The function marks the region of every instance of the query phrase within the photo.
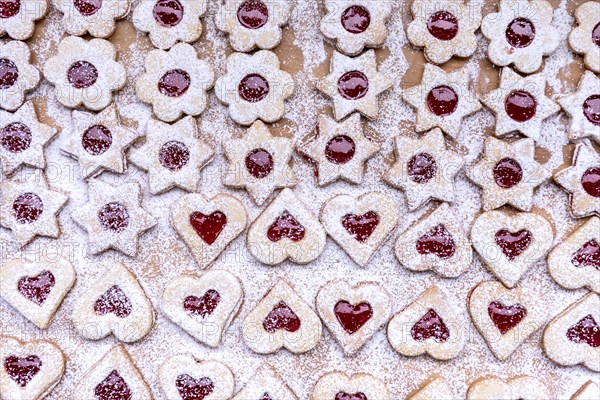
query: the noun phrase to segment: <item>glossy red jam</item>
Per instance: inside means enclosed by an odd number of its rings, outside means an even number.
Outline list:
[[[352,5],[343,12],[341,16],[341,23],[345,30],[351,33],[355,34],[359,34],[364,32],[368,29],[370,25],[371,19],[370,13],[367,8],[359,5]]]
[[[508,116],[514,120],[521,123],[529,121],[535,116],[537,109],[537,103],[535,97],[528,92],[523,90],[518,90],[510,93],[505,100],[505,110]]]
[[[190,217],[190,224],[201,239],[209,245],[212,245],[218,238],[227,224],[227,217],[222,211],[216,211],[208,215],[198,212],[194,212]]]
[[[131,400],[133,395],[130,388],[125,381],[116,370],[113,370],[106,378],[95,387],[94,392],[96,399],[94,400]]]
[[[258,74],[249,74],[244,77],[240,82],[238,88],[238,92],[241,98],[242,99],[248,102],[253,103],[259,102],[265,99],[268,95],[270,90],[270,86],[267,80],[262,76]]]
[[[272,155],[265,149],[259,148],[251,151],[246,157],[245,161],[245,165],[249,173],[254,177],[258,179],[262,179],[270,175],[274,167],[274,163]]]
[[[358,393],[351,394],[344,392],[339,392],[338,394],[337,392],[335,399],[333,400],[369,400],[365,394],[361,392],[356,392]]]
[[[436,226],[416,241],[416,249],[418,253],[423,255],[428,254],[434,254],[441,259],[447,259],[451,257],[455,254],[456,246],[452,236],[442,224]]]
[[[587,242],[575,253],[571,259],[572,264],[577,267],[581,267],[592,266],[600,271],[600,244],[594,239],[592,239]]]
[[[449,86],[439,86],[432,89],[427,96],[427,105],[430,111],[437,116],[444,117],[453,114],[457,108],[459,100],[457,93]]]
[[[105,205],[99,210],[98,215],[99,221],[103,229],[117,233],[123,232],[129,225],[130,219],[129,213],[126,207],[122,203],[113,202]]]
[[[522,321],[527,316],[527,309],[520,304],[516,304],[508,306],[504,305],[502,302],[496,301],[489,304],[488,309],[488,314],[495,325],[503,335],[512,329]]]
[[[373,316],[373,310],[370,304],[366,302],[354,305],[344,300],[337,302],[334,308],[334,312],[339,323],[346,332],[351,335],[360,330]]]
[[[95,84],[98,78],[98,71],[94,65],[86,61],[77,61],[71,65],[67,73],[67,77],[69,82],[74,88],[79,89],[84,89],[89,87]]]
[[[285,302],[281,301],[272,309],[263,322],[263,327],[267,332],[272,333],[282,329],[292,333],[297,332],[301,326],[301,321],[294,312]]]
[[[130,315],[132,308],[132,304],[130,300],[118,285],[114,285],[97,299],[94,305],[94,310],[97,315],[102,316],[111,313],[120,318],[125,318]]]
[[[298,242],[304,239],[305,233],[305,228],[290,214],[286,210],[268,229],[267,234],[268,239],[273,242],[277,242],[285,237],[294,242]]]
[[[17,197],[17,198],[13,203],[13,210],[16,221],[20,224],[29,224],[38,220],[44,211],[44,206],[40,197],[33,193],[26,193]]]
[[[189,74],[185,71],[181,69],[174,69],[166,72],[160,79],[158,83],[158,88],[160,93],[168,97],[177,98],[175,97],[180,97],[186,93],[189,88],[191,83],[191,79]]]
[[[367,241],[379,224],[380,220],[378,214],[372,211],[370,211],[362,215],[357,215],[351,214],[345,215],[342,219],[342,224],[346,231],[352,235],[358,242],[363,243]]]
[[[29,127],[19,122],[13,122],[0,130],[0,138],[2,147],[6,150],[12,153],[19,153],[25,151],[30,147],[32,139],[32,134]]]
[[[33,277],[25,276],[19,279],[17,286],[19,293],[29,300],[40,306],[45,302],[52,289],[55,285],[55,276],[49,271],[46,270]]]
[[[237,18],[240,24],[246,28],[251,29],[258,29],[264,26],[268,22],[269,16],[269,12],[268,8],[262,0],[245,0],[239,7],[237,11]]]
[[[363,98],[367,94],[369,87],[369,82],[367,76],[363,73],[359,71],[350,71],[342,75],[338,81],[338,91],[342,97],[348,100],[357,100]]]
[[[600,127],[600,95],[592,95],[585,100],[583,104],[583,112],[585,117],[593,124]]]
[[[211,379],[207,377],[203,377],[199,379],[196,379],[186,374],[182,374],[177,377],[176,382],[176,386],[179,394],[182,400],[203,400],[211,394],[214,390],[214,385]]]
[[[407,170],[409,177],[413,182],[423,184],[429,182],[435,175],[437,171],[437,165],[435,160],[433,156],[427,153],[419,153],[410,158],[407,164]]]
[[[155,4],[153,11],[153,15],[156,22],[160,25],[167,28],[176,26],[182,21],[184,13],[184,8],[182,4],[179,0],[158,0]]]
[[[436,38],[443,41],[448,41],[454,39],[458,33],[459,29],[458,19],[451,13],[446,11],[438,11],[430,16],[427,22],[427,27],[430,34]]]
[[[82,145],[85,150],[90,154],[95,156],[103,154],[111,147],[112,143],[112,134],[110,130],[106,127],[102,125],[95,125],[85,130],[82,136]]]
[[[585,171],[581,179],[581,182],[584,189],[590,196],[598,198],[600,197],[600,167],[592,167]]]
[[[511,261],[523,253],[530,245],[533,237],[530,231],[523,229],[515,233],[503,228],[495,234],[495,241],[507,258]]]
[[[12,380],[17,383],[20,387],[24,388],[40,371],[42,364],[41,360],[37,355],[32,355],[22,358],[12,355],[4,359],[4,368]]]
[[[187,146],[183,143],[176,141],[171,141],[164,144],[159,151],[159,163],[165,168],[173,172],[181,170],[189,162],[190,156],[190,152]]]
[[[267,392],[265,393],[264,393],[262,397],[261,396],[260,400],[273,400],[271,396],[270,396],[268,392]]]
[[[91,16],[95,14],[99,11],[102,6],[102,0],[73,0],[73,4],[74,6],[80,14],[87,17]]]
[[[514,159],[510,158],[503,158],[496,164],[493,170],[493,176],[495,181],[498,186],[505,189],[509,189],[514,187],[519,184],[522,180],[523,176],[523,171],[521,166],[519,162]]]
[[[505,31],[505,35],[508,42],[512,47],[521,48],[528,47],[534,41],[536,33],[536,28],[530,19],[519,17],[509,23]]]
[[[416,341],[423,341],[432,338],[437,342],[442,343],[446,342],[450,336],[450,332],[440,316],[431,308],[411,329],[411,336]]]
[[[0,18],[5,19],[13,17],[19,14],[21,7],[21,0],[0,0]]]
[[[600,347],[600,327],[591,314],[585,317],[568,329],[566,335],[569,340],[575,343],[584,343],[594,348]]]
[[[220,302],[221,298],[220,294],[215,290],[211,289],[206,292],[202,297],[192,296],[188,296],[184,301],[184,309],[189,313],[195,315],[199,315],[204,318],[212,314]]]
[[[598,23],[594,28],[592,32],[592,40],[596,46],[600,47],[600,23]]]
[[[16,65],[13,61],[6,58],[0,58],[0,90],[7,89],[11,87],[15,84],[18,79],[19,75],[19,71]]]
[[[344,135],[339,135],[332,138],[327,144],[325,148],[325,155],[328,161],[334,164],[344,164],[350,161],[354,156],[356,152],[356,146],[354,140],[348,136]]]

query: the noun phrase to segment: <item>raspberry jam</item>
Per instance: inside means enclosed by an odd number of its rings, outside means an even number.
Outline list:
[[[369,87],[369,82],[367,76],[363,73],[357,70],[344,73],[338,81],[338,93],[344,98],[348,100],[357,100],[363,98],[367,94]]]
[[[26,298],[40,306],[45,302],[52,289],[55,285],[55,276],[49,271],[46,270],[33,277],[25,276],[19,279],[17,286],[19,292]]]
[[[291,333],[297,332],[301,326],[301,321],[294,312],[285,302],[281,301],[272,309],[263,322],[263,327],[267,332],[272,333],[277,331],[283,329]]]
[[[584,102],[582,108],[583,106],[583,112],[585,117],[593,124],[600,127],[600,95],[596,94],[588,97]]]
[[[16,221],[20,224],[29,224],[38,220],[44,211],[44,206],[42,201],[39,196],[33,193],[26,193],[17,197],[17,198],[13,203],[13,210]]]
[[[600,23],[598,23],[594,28],[592,32],[592,40],[596,46],[600,47]]]
[[[266,393],[264,393],[262,397],[261,396],[260,400],[273,400],[271,396],[270,396],[267,391]]]
[[[273,158],[271,154],[265,149],[259,148],[251,151],[246,157],[245,161],[245,165],[249,173],[254,177],[258,179],[262,179],[270,175],[273,169],[274,165]]]
[[[459,29],[458,19],[451,13],[446,11],[438,11],[430,16],[427,22],[427,27],[430,34],[436,38],[443,41],[448,41],[454,39],[458,33]]]
[[[30,147],[32,139],[32,134],[29,127],[19,122],[13,122],[0,130],[0,138],[2,147],[6,150],[12,153],[20,153],[26,150]]]
[[[168,97],[176,98],[181,96],[186,93],[189,88],[191,83],[191,79],[189,74],[185,71],[181,69],[174,69],[166,72],[160,79],[158,83],[158,88],[160,93]]]
[[[514,120],[522,123],[530,120],[535,116],[537,109],[537,102],[533,95],[526,91],[522,90],[517,90],[510,93],[505,100],[505,110],[508,116]]]
[[[362,215],[357,215],[351,214],[345,215],[342,219],[342,224],[346,231],[356,239],[359,243],[365,243],[372,234],[378,225],[380,221],[378,214],[372,210]]]
[[[584,343],[594,348],[600,347],[600,327],[591,314],[585,317],[568,329],[566,335],[569,340],[575,343]]]
[[[258,29],[264,26],[268,22],[269,16],[269,12],[268,8],[262,0],[245,0],[239,7],[237,11],[237,19],[241,25],[248,29]]]
[[[282,215],[268,228],[267,235],[268,239],[273,242],[277,242],[285,237],[294,242],[298,242],[304,239],[305,233],[305,228],[290,214],[285,210]]]
[[[523,175],[523,171],[521,166],[519,162],[514,159],[510,158],[504,158],[498,161],[493,170],[493,176],[496,183],[499,187],[506,189],[510,189],[517,185],[522,181]]]
[[[351,160],[354,156],[356,152],[356,146],[354,140],[348,136],[344,135],[338,135],[329,140],[325,148],[325,155],[328,161],[334,164],[345,164]]]
[[[190,152],[187,146],[183,143],[176,141],[171,141],[164,144],[159,151],[159,163],[165,168],[173,172],[179,171],[189,162],[190,156]]]
[[[367,8],[359,5],[352,5],[343,12],[341,16],[341,23],[345,30],[351,33],[355,34],[359,34],[364,32],[368,29],[370,25],[371,19],[370,13]]]
[[[270,86],[267,80],[262,76],[258,74],[249,74],[244,77],[240,82],[238,86],[238,92],[241,98],[245,101],[252,103],[260,102],[266,98],[270,90]]]
[[[153,10],[153,15],[156,22],[160,25],[167,28],[176,26],[182,21],[184,13],[184,8],[182,4],[179,0],[158,0],[155,4]]]
[[[102,125],[95,125],[90,127],[83,133],[82,138],[82,145],[85,150],[90,154],[95,156],[103,154],[111,147],[112,143],[112,134],[110,130],[106,127]]]
[[[19,14],[21,7],[21,0],[0,0],[0,18],[5,19],[13,17]]]
[[[95,387],[94,393],[97,399],[98,400],[132,400],[132,394],[131,390],[125,381],[116,370],[113,370],[106,378]]]
[[[95,14],[99,11],[102,6],[102,0],[73,0],[73,4],[74,6],[80,14],[87,17],[91,16]]]
[[[194,212],[190,217],[190,223],[194,230],[203,241],[209,245],[212,245],[218,238],[227,224],[227,218],[225,214],[220,211],[216,211],[208,215],[198,212]]]
[[[358,392],[353,394],[349,394],[345,392],[340,392],[336,394],[336,396],[334,400],[369,400],[365,394],[361,392]]]
[[[355,305],[353,305],[347,301],[343,300],[337,303],[334,308],[334,312],[338,321],[346,333],[352,335],[361,329],[373,316],[373,310],[370,304],[365,302]]]
[[[221,298],[220,294],[215,290],[211,289],[206,292],[202,297],[190,296],[186,297],[184,301],[184,309],[189,313],[195,315],[200,315],[203,319],[212,314],[220,302]]]
[[[21,358],[14,355],[11,355],[4,360],[4,368],[12,380],[17,383],[20,387],[24,388],[40,371],[42,364],[41,359],[35,355],[31,355]]]
[[[129,226],[130,217],[127,208],[120,203],[114,202],[112,203],[108,203],[99,210],[98,215],[99,221],[103,229],[107,231],[111,231],[115,233],[121,233]]]
[[[426,340],[432,338],[437,342],[442,343],[446,342],[450,336],[450,332],[440,316],[431,308],[411,329],[411,335],[414,340],[421,342]]]
[[[418,253],[423,255],[430,254],[434,254],[441,259],[447,259],[452,257],[455,253],[456,246],[452,236],[442,224],[436,226],[416,241],[416,249]]]
[[[203,400],[214,391],[214,385],[211,379],[204,377],[199,379],[195,379],[189,375],[185,374],[177,376],[176,384],[177,389],[182,400]]]
[[[437,171],[437,165],[435,160],[433,156],[427,153],[419,153],[410,158],[407,164],[407,170],[409,177],[413,182],[422,184],[426,183],[432,179],[435,175]]]
[[[457,93],[449,86],[442,85],[432,89],[427,96],[427,105],[430,111],[437,116],[444,117],[451,115],[456,111],[459,100]]]
[[[532,235],[530,231],[523,229],[515,233],[503,228],[495,234],[495,241],[507,258],[512,261],[526,250],[532,242]]]
[[[86,61],[77,61],[70,66],[67,73],[67,77],[69,82],[74,88],[79,89],[84,89],[89,87],[95,84],[98,78],[98,71],[94,65]]]
[[[587,242],[572,256],[571,261],[574,266],[579,267],[593,266],[595,268],[600,271],[600,245],[595,239],[591,239],[591,240]]]
[[[125,318],[130,315],[132,308],[132,303],[125,293],[122,291],[118,285],[114,285],[97,299],[94,305],[94,310],[97,315],[102,316],[111,313],[120,318]]]
[[[19,75],[19,71],[16,65],[13,61],[6,58],[0,58],[0,90],[7,89],[11,87],[15,84],[18,79]]]
[[[506,29],[505,34],[507,41],[512,47],[521,48],[528,47],[534,41],[536,33],[536,28],[530,19],[519,17],[509,23]]]
[[[512,329],[522,321],[527,316],[527,309],[520,304],[517,304],[509,306],[504,305],[502,302],[496,301],[489,304],[488,309],[488,314],[495,325],[503,335]]]
[[[600,198],[600,167],[593,167],[586,170],[581,179],[581,182],[584,189],[589,195],[596,198]]]

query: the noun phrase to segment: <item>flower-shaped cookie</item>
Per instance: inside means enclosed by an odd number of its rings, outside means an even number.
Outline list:
[[[46,14],[48,7],[48,0],[3,0],[0,4],[0,38],[6,34],[11,38],[17,40],[25,40],[31,37],[35,28],[35,21],[42,19]]]
[[[529,74],[535,72],[541,67],[543,58],[556,50],[560,41],[560,36],[556,28],[552,25],[553,9],[550,3],[545,0],[500,0],[499,13],[490,13],[483,19],[481,30],[483,34],[490,42],[487,52],[490,61],[499,66],[507,66],[514,63],[515,68],[523,73]]]
[[[220,7],[216,17],[216,24],[219,29],[229,34],[230,43],[234,50],[240,52],[249,52],[255,48],[266,49],[271,49],[275,47],[281,42],[282,32],[281,27],[287,23],[291,13],[291,5],[289,0],[272,0],[268,1],[258,0],[226,0],[224,4]]]
[[[359,55],[365,47],[378,47],[382,46],[387,36],[387,30],[386,23],[392,13],[392,2],[388,0],[373,1],[369,0],[325,0],[327,15],[321,20],[320,27],[322,34],[327,38],[335,42],[339,51],[349,55]]]
[[[586,71],[579,82],[578,89],[575,93],[559,98],[558,102],[571,119],[571,123],[569,129],[570,139],[575,140],[588,137],[600,144],[600,80],[593,72]],[[600,47],[598,51],[600,54]]]
[[[75,108],[82,104],[91,110],[98,111],[107,107],[112,101],[112,92],[120,89],[126,84],[126,71],[116,60],[116,50],[113,44],[103,39],[94,39],[87,41],[77,36],[68,36],[59,43],[57,55],[47,60],[44,69],[44,77],[56,86],[56,99],[66,107]]]
[[[206,61],[198,59],[196,51],[191,45],[184,43],[179,43],[167,51],[157,49],[148,53],[145,60],[145,68],[146,72],[137,79],[136,90],[137,96],[144,102],[153,105],[154,112],[159,119],[170,123],[180,118],[182,114],[197,116],[203,112],[207,104],[207,97],[206,92],[214,85],[214,72],[211,66]]]
[[[553,173],[534,159],[535,148],[533,139],[523,139],[510,143],[492,137],[488,137],[485,142],[485,152],[483,158],[467,170],[467,175],[472,181],[483,189],[483,210],[488,211],[498,208],[505,204],[509,204],[523,211],[530,211],[533,205],[533,192],[535,188],[545,182]]]
[[[177,187],[187,191],[193,192],[197,190],[199,179],[199,171],[211,161],[214,155],[214,150],[202,140],[198,138],[198,130],[196,120],[191,117],[187,117],[172,125],[152,119],[148,121],[146,132],[146,141],[142,146],[131,149],[128,158],[135,165],[148,172],[150,190],[152,194],[161,194]]]
[[[54,4],[59,11],[63,13],[62,24],[69,35],[81,36],[89,32],[91,36],[102,38],[106,38],[112,35],[116,28],[115,20],[123,18],[127,15],[130,9],[130,0],[54,0]]]
[[[81,173],[84,179],[98,175],[105,170],[123,174],[125,170],[126,162],[125,151],[141,135],[121,124],[115,104],[100,113],[96,114],[74,110],[72,113],[73,129],[70,137],[62,150],[68,155],[78,160],[81,168]]]
[[[477,39],[475,32],[480,26],[482,18],[481,5],[473,3],[465,4],[464,0],[444,0],[440,1],[422,0],[415,0],[411,8],[414,19],[407,28],[407,36],[412,44],[419,47],[424,47],[426,58],[433,63],[440,64],[447,62],[452,56],[467,57],[471,56],[477,48]]]
[[[500,79],[500,87],[492,91],[483,99],[483,103],[493,111],[496,116],[496,124],[495,135],[501,137],[511,132],[518,131],[536,141],[540,138],[542,121],[556,113],[560,110],[560,106],[545,95],[546,77],[541,73],[526,77],[522,77],[509,68],[503,68]]]
[[[600,73],[600,4],[596,1],[589,1],[579,6],[575,13],[575,17],[578,23],[577,27],[573,29],[569,35],[568,39],[570,47],[577,53],[584,55],[584,62],[587,68],[597,73]]]
[[[355,58],[349,57],[336,51],[333,54],[330,69],[330,74],[326,76],[317,83],[317,88],[333,100],[333,107],[336,120],[340,120],[355,111],[359,112],[369,119],[375,119],[379,113],[378,96],[392,86],[391,80],[385,75],[378,71],[375,53],[372,49]]]
[[[199,39],[203,30],[200,19],[207,10],[207,0],[145,0],[140,2],[133,13],[133,22],[135,27],[140,31],[149,33],[150,38],[155,47],[162,49],[168,49],[174,45],[179,41],[190,43]]]
[[[292,95],[294,90],[294,81],[291,75],[280,69],[280,63],[276,54],[265,49],[252,54],[234,53],[227,58],[227,74],[218,78],[215,87],[215,93],[218,99],[228,106],[230,117],[236,122],[242,125],[250,125],[259,118],[268,123],[275,122],[284,116],[285,110],[284,101]]]
[[[0,109],[5,109],[10,111],[14,111],[23,104],[27,92],[35,88],[39,82],[40,78],[39,70],[30,64],[30,59],[31,53],[26,43],[18,41],[10,41],[5,44],[0,43]]]
[[[9,175],[15,172],[20,166],[25,165],[43,169],[47,166],[44,153],[44,147],[57,135],[57,129],[39,122],[34,106],[32,102],[27,102],[13,114],[0,110],[0,166],[3,173]]]

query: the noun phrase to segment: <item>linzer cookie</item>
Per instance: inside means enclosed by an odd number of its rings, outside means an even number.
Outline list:
[[[15,111],[23,104],[26,94],[37,86],[40,80],[40,74],[36,67],[30,64],[31,53],[27,44],[19,41],[11,41],[4,44],[0,43],[0,109],[5,109],[11,111]],[[0,27],[2,23],[1,12],[0,12]],[[4,125],[4,118],[0,120]]]
[[[260,354],[267,354],[274,353],[284,348],[295,354],[304,353],[314,348],[321,339],[322,331],[322,322],[313,310],[295,291],[287,282],[280,279],[266,294],[253,310],[247,315],[242,324],[242,336],[248,347],[253,351]]]
[[[102,38],[106,38],[112,35],[116,28],[116,20],[123,18],[129,13],[130,7],[130,0],[53,0],[55,6],[59,11],[63,13],[62,24],[68,34],[77,36],[81,36],[88,33],[92,36]]]
[[[421,386],[414,392],[407,397],[407,400],[424,400],[447,399],[452,399],[456,398],[452,390],[443,378],[437,375],[433,375],[421,384]]]
[[[600,398],[600,388],[597,384],[592,381],[587,381],[571,398],[571,400],[594,400]]]
[[[48,0],[4,0],[0,9],[0,37],[7,34],[11,39],[20,40],[26,40],[32,36],[35,28],[35,22],[43,18],[46,14],[48,7]]]
[[[321,377],[314,388],[310,400],[366,400],[370,399],[377,400],[390,400],[391,398],[388,390],[384,381],[374,376],[365,373],[350,375],[350,376],[342,372],[331,372]]]
[[[569,136],[570,140],[576,140],[584,138],[589,138],[600,144],[600,79],[592,72],[586,71],[579,82],[577,91],[572,94],[561,97],[557,100],[562,108],[570,117]],[[600,28],[598,28],[598,39],[600,44]],[[600,6],[600,3],[592,3],[595,4]],[[597,52],[600,53],[600,47]]]
[[[249,399],[272,400],[298,400],[298,398],[292,390],[287,385],[280,375],[269,365],[263,365],[257,372],[244,387],[244,388],[235,395],[232,400],[245,400]]]
[[[389,323],[387,334],[391,346],[399,353],[406,356],[418,356],[426,353],[438,360],[448,360],[459,355],[465,345],[466,337],[464,330],[465,322],[461,313],[456,308],[456,302],[445,291],[434,285],[427,290],[417,299],[394,317]],[[410,332],[407,331],[410,326]]]
[[[570,46],[575,52],[583,55],[586,67],[595,72],[600,74],[600,4],[595,1],[589,1],[580,5],[575,12],[575,16],[578,26],[573,29],[569,35],[568,40]]]
[[[554,229],[550,222],[540,215],[532,213],[520,213],[510,214],[500,211],[489,211],[478,216],[471,229],[471,239],[473,246],[482,258],[490,271],[495,274],[504,285],[510,288],[514,287],[531,266],[546,255],[553,243],[554,237]]]
[[[42,259],[36,261],[29,259],[24,260],[14,259],[4,263],[0,271],[0,296],[26,318],[42,330],[48,328],[54,315],[60,306],[64,298],[71,289],[75,281],[76,276],[74,268],[68,260],[62,259],[55,261]]]
[[[466,400],[503,399],[520,399],[543,400],[552,398],[545,384],[537,378],[526,376],[516,376],[506,380],[496,377],[480,378],[471,384],[467,393]]]

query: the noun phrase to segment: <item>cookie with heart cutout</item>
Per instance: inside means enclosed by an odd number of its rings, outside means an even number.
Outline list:
[[[378,378],[372,375],[364,373],[354,374],[350,376],[342,372],[331,372],[321,377],[314,387],[310,400],[366,400],[370,399],[377,400],[390,400],[391,398],[385,382]]]
[[[152,393],[147,383],[128,352],[123,345],[116,345],[111,349],[97,362],[88,370],[77,384],[71,394],[71,399],[76,400],[87,400],[91,399],[106,400],[118,399],[139,400],[148,400],[153,398]]]
[[[161,300],[161,308],[165,315],[195,339],[211,347],[216,347],[221,343],[224,333],[238,313],[242,305],[244,296],[242,283],[235,275],[223,270],[212,270],[200,276],[182,275],[172,280],[164,289]]]
[[[420,387],[407,396],[407,400],[425,400],[448,399],[455,399],[456,397],[452,390],[445,380],[440,375],[432,375],[420,385]]]
[[[232,400],[246,400],[250,399],[271,400],[299,400],[295,393],[291,390],[274,368],[267,364],[266,364],[261,367],[251,379],[244,387],[244,388],[235,395]]]
[[[426,271],[431,270],[441,276],[448,278],[457,278],[470,267],[473,257],[472,247],[459,218],[447,203],[442,203],[431,212],[427,213],[398,237],[394,247],[396,258],[406,268],[413,271]]]
[[[60,306],[64,298],[71,289],[75,282],[76,274],[72,264],[66,259],[51,260],[42,258],[37,260],[29,259],[15,259],[5,262],[0,271],[0,296],[26,318],[41,329],[45,329],[49,326],[54,315]]]
[[[391,297],[384,287],[377,283],[371,282],[363,282],[353,287],[346,282],[337,280],[328,283],[319,290],[316,300],[316,309],[326,326],[343,349],[346,356],[352,356],[360,350],[383,325],[387,323],[391,315]]]
[[[543,346],[547,356],[558,365],[569,366],[582,364],[593,371],[600,373],[600,295],[593,293],[589,293],[572,304],[553,319],[546,327],[543,337]]]
[[[208,269],[233,240],[246,228],[247,220],[247,214],[244,205],[236,198],[227,194],[219,194],[210,199],[198,193],[191,193],[176,201],[171,208],[171,224],[183,240],[194,257],[198,266],[202,269]]]
[[[593,72],[586,71],[579,82],[577,92],[559,97],[558,102],[566,113],[570,118],[569,135],[569,139],[573,141],[584,138],[589,138],[600,145],[600,78],[596,76]],[[598,28],[598,35],[600,43],[600,28]],[[600,10],[600,3],[595,3]],[[600,51],[598,51],[599,57],[600,59]]]
[[[183,354],[174,356],[167,358],[160,368],[158,375],[158,379],[163,392],[166,398],[170,400],[186,399],[227,400],[233,396],[235,387],[235,382],[234,377],[230,369],[225,364],[215,361],[202,361],[189,354]]]
[[[247,239],[247,246],[250,253],[261,262],[268,265],[277,265],[288,259],[292,262],[299,264],[306,264],[318,258],[323,251],[326,243],[326,232],[321,224],[305,207],[291,189],[283,189],[280,193],[253,223],[248,230]]]
[[[10,111],[14,111],[21,107],[25,100],[25,95],[36,87],[40,80],[40,73],[36,67],[31,64],[31,51],[26,43],[19,41],[10,41],[5,44],[0,43],[0,109],[5,109]],[[6,125],[4,117],[2,120],[2,126]],[[0,10],[0,25],[2,19]]]
[[[600,398],[600,386],[594,382],[590,380],[583,385],[569,400],[595,400]]]
[[[131,0],[53,0],[55,7],[63,14],[62,25],[68,34],[78,36],[82,36],[88,33],[92,36],[102,38],[106,38],[112,35],[116,28],[116,20],[126,17],[130,10]]]
[[[318,345],[322,335],[322,326],[321,321],[315,312],[296,292],[285,280],[279,280],[265,295],[252,311],[247,315],[242,324],[242,336],[247,346],[253,351],[259,354],[272,354],[283,348],[295,354],[305,353]]]
[[[339,195],[327,201],[323,206],[321,211],[320,220],[327,232],[358,265],[365,268],[373,255],[391,235],[398,224],[399,216],[399,210],[394,200],[387,194],[380,192],[370,192],[362,195],[357,198],[349,195]]]
[[[554,228],[548,220],[540,215],[533,213],[519,212],[510,214],[502,211],[489,211],[479,215],[474,222],[471,229],[471,241],[473,246],[482,258],[489,270],[506,286],[510,288],[514,287],[521,278],[534,263],[546,256],[554,241]]]
[[[580,226],[561,243],[552,249],[548,256],[547,263],[549,273],[558,284],[564,288],[569,289],[578,289],[584,287],[596,293],[600,293],[600,218],[596,217],[592,217],[587,222]]]
[[[520,288],[508,289],[498,282],[494,281],[487,281],[480,283],[472,289],[468,296],[467,303],[470,315],[475,325],[496,357],[501,360],[505,360],[531,335],[544,325],[547,317],[547,307],[542,293],[534,290]]]
[[[2,2],[2,7],[0,10],[0,38],[6,34],[12,39],[19,40],[24,40],[28,39],[33,35],[35,28],[35,22],[41,19],[46,15],[48,8],[48,0],[10,0]]]
[[[149,333],[154,324],[154,311],[152,305],[134,274],[123,264],[118,263],[98,279],[84,292],[76,300],[73,307],[72,316],[73,323],[78,332],[84,337],[91,340],[98,340],[112,334],[121,342],[134,342],[140,340]]]
[[[465,322],[462,312],[457,309],[455,299],[449,296],[447,292],[434,284],[391,320],[388,326],[387,336],[392,347],[399,353],[406,356],[418,356],[426,353],[438,360],[448,360],[458,356],[463,349],[466,341]]]
[[[505,380],[497,377],[491,377],[481,378],[473,382],[470,386],[467,393],[466,400],[483,400],[506,399],[517,399],[546,400],[552,398],[545,384],[537,378],[526,376],[516,376]]]
[[[584,56],[584,63],[587,68],[597,73],[600,73],[600,3],[593,1],[587,1],[579,6],[575,12],[575,17],[578,24],[570,33],[568,37],[568,41],[570,46],[573,51]]]

